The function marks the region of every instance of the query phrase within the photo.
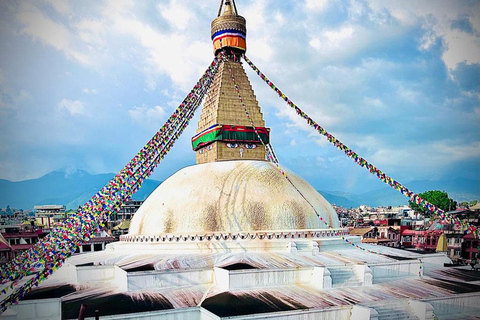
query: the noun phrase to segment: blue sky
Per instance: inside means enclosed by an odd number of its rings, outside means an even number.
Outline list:
[[[238,11],[247,19],[247,55],[281,89],[310,116],[348,146],[382,170],[408,186],[408,181],[462,177],[478,179],[480,175],[480,1],[341,1],[301,0],[267,1],[237,0]],[[213,58],[209,24],[216,16],[220,0],[190,1],[184,0],[152,1],[82,1],[0,1],[0,178],[16,181],[39,177],[53,170],[85,170],[91,173],[117,172],[160,127],[194,84]],[[282,164],[305,178],[318,189],[358,192],[384,187],[382,183],[330,145],[298,117],[245,65],[268,125],[272,130],[272,143]],[[182,167],[196,163],[189,141],[196,128],[196,119],[153,175],[155,179],[163,180]]]

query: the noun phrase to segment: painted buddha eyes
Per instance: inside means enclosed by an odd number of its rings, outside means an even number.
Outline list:
[[[206,156],[207,151],[212,150],[213,146],[211,145],[209,145],[199,150],[200,155],[201,154],[204,154],[204,152]]]
[[[239,146],[243,146],[247,149],[253,149],[257,148],[257,145],[255,144],[247,144],[243,145],[243,144],[241,145],[237,143],[226,143],[225,145],[229,148],[238,148]]]
[[[226,146],[229,148],[236,148],[240,145],[237,143],[226,143]]]

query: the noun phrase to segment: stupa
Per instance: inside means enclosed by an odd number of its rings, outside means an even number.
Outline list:
[[[332,207],[317,191],[298,175],[267,160],[270,133],[240,59],[246,48],[246,21],[237,12],[235,1],[222,0],[217,17],[212,23],[212,37],[215,54],[225,56],[207,95],[196,133],[192,140],[197,164],[180,170],[165,181],[150,195],[134,216],[128,233],[101,252],[86,253],[73,256],[52,276],[13,307],[3,314],[2,319],[77,319],[81,304],[87,304],[87,316],[92,316],[97,309],[101,319],[364,319],[463,319],[479,314],[480,277],[462,270],[444,268],[443,264],[449,261],[443,253],[425,255],[386,247],[361,244],[359,237],[348,236],[348,230],[340,228],[338,217]]]

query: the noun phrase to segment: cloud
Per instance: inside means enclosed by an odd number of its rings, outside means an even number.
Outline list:
[[[84,88],[82,91],[83,93],[88,94],[96,94],[99,92],[95,89]]]
[[[90,64],[89,60],[87,56],[73,48],[73,36],[69,30],[63,24],[58,23],[47,17],[33,4],[22,2],[21,7],[17,15],[18,21],[23,24],[22,33],[29,35],[47,45],[51,46],[65,54],[67,58],[74,59],[82,64],[86,65]]]
[[[67,1],[61,0],[43,0],[48,3],[59,13],[65,15],[71,13],[71,8],[68,3]]]
[[[141,107],[136,106],[128,110],[128,114],[131,119],[135,122],[142,125],[155,129],[159,128],[164,122],[166,113],[163,107],[157,105],[157,106],[151,108],[143,104]]]
[[[81,19],[77,24],[76,22],[75,27],[79,37],[82,41],[90,45],[95,46],[100,46],[100,48],[97,47],[96,50],[101,50],[106,44],[106,30],[107,26],[105,24],[103,20],[100,20],[89,18],[85,19]]]
[[[350,26],[344,26],[338,30],[332,30],[324,31],[323,34],[318,37],[313,38],[309,43],[311,47],[320,51],[330,52],[340,48],[344,49],[345,45],[352,37],[354,33],[354,29]]]
[[[320,12],[324,10],[328,3],[328,1],[326,0],[306,0],[305,3],[305,8],[308,10],[312,10],[318,12]]]
[[[480,43],[478,40],[479,26],[480,5],[478,2],[460,1],[437,1],[434,6],[430,1],[386,1],[371,0],[369,4],[373,10],[377,12],[386,10],[403,25],[407,27],[420,24],[424,29],[425,33],[422,39],[422,48],[427,49],[438,39],[444,43],[444,51],[442,58],[446,66],[450,70],[454,70],[458,64],[464,62],[468,64],[480,63]]]
[[[424,144],[419,144],[412,146],[397,148],[380,148],[371,155],[372,162],[380,166],[385,166],[401,168],[410,168],[415,167],[417,170],[422,172],[424,176],[437,176],[442,170],[450,165],[480,158],[480,142],[475,142],[466,144],[462,141],[450,140],[442,140]]]
[[[151,80],[161,74],[165,74],[184,91],[188,91],[196,79],[201,75],[208,64],[213,59],[211,45],[207,37],[200,39],[191,33],[181,32],[184,25],[188,22],[190,27],[194,16],[191,6],[186,6],[184,3],[180,4],[173,0],[167,5],[157,6],[161,17],[168,17],[167,22],[174,27],[170,30],[157,28],[132,15],[135,7],[134,3],[130,1],[117,2],[108,1],[103,10],[103,17],[107,19],[112,33],[129,36],[141,45],[145,54],[142,69],[149,80],[149,88],[153,89],[157,84]],[[184,18],[171,16],[171,12],[182,12]]]
[[[446,40],[447,49],[443,55],[443,59],[447,67],[451,70],[455,70],[460,63],[473,64],[480,64],[480,43],[478,39],[475,35],[469,34],[458,30],[452,30],[444,35],[445,42]]]
[[[190,25],[191,25],[190,21],[194,18],[193,12],[189,9],[187,5],[178,1],[173,0],[169,3],[165,5],[161,4],[158,5],[158,9],[162,17],[167,21],[175,28],[179,31],[183,31]]]
[[[65,109],[73,116],[83,114],[87,113],[86,112],[85,107],[85,103],[81,101],[77,100],[75,100],[63,99],[63,100],[59,102],[58,107],[61,109]]]
[[[468,1],[396,1],[260,1],[248,0],[238,4],[239,13],[247,18],[247,54],[297,105],[327,130],[367,159],[374,159],[387,173],[408,172],[411,176],[437,173],[429,169],[429,160],[440,174],[460,175],[458,167],[477,157],[474,151],[470,157],[461,152],[477,147],[479,107],[478,80],[479,34],[478,3],[470,6]],[[2,108],[0,140],[8,142],[2,159],[10,157],[9,171],[17,164],[12,157],[27,159],[15,173],[31,177],[34,170],[54,170],[68,162],[88,170],[114,172],[137,151],[136,146],[146,141],[180,102],[213,58],[209,24],[217,14],[218,1],[169,0],[158,2],[140,2],[128,0],[110,0],[88,3],[81,1],[44,1],[23,1],[0,8],[8,7],[3,36],[7,45],[0,61],[1,100],[9,109]],[[364,172],[356,173],[357,167],[349,171],[341,159],[346,158],[285,104],[250,69],[249,76],[268,126],[272,128],[272,141],[280,158],[313,181],[322,181],[324,174],[341,185],[343,180],[365,183]],[[195,162],[187,136],[171,151],[187,165]],[[78,160],[55,153],[56,163],[49,160],[50,146],[59,146]],[[42,131],[42,145],[37,141],[32,123],[49,129]],[[178,161],[174,159],[164,172],[178,169]],[[425,150],[438,153],[430,158],[419,153]],[[75,129],[75,137],[61,134]],[[456,154],[448,159],[445,148]],[[85,117],[91,110],[95,110],[95,117]],[[28,150],[32,156],[27,158],[21,149]],[[189,129],[193,133],[196,123],[194,119]],[[422,164],[417,166],[414,159],[417,155]],[[478,172],[476,168],[465,166],[469,171]],[[116,150],[120,139],[124,148]],[[9,152],[17,146],[17,153]],[[297,162],[295,156],[304,159]]]

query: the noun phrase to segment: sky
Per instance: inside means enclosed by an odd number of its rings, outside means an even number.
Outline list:
[[[395,1],[255,0],[236,0],[238,12],[247,19],[247,55],[290,99],[334,136],[383,171],[408,186],[408,181],[462,178],[480,179],[480,1],[402,0]],[[93,174],[119,171],[157,131],[190,90],[213,59],[213,50],[210,38],[210,23],[217,15],[219,0],[190,1],[186,0],[146,1],[108,0],[61,1],[50,0],[2,0],[0,6],[0,178],[15,181],[37,178],[54,170],[64,170],[68,173],[83,170]],[[244,64],[271,133],[271,141],[281,164],[297,173],[318,189],[358,192],[381,188],[383,184],[348,158],[307,125]],[[189,140],[194,134],[199,116],[199,112],[151,178],[163,180],[178,170],[196,162]]]

